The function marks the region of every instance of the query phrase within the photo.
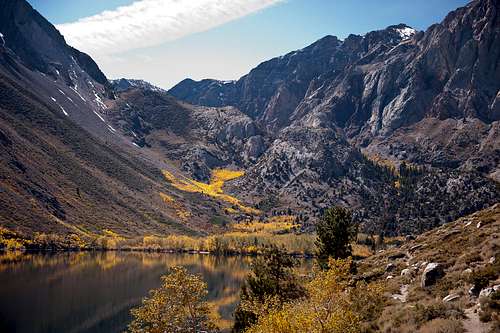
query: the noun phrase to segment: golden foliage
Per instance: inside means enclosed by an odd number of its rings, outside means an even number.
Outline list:
[[[131,311],[134,318],[128,328],[131,333],[161,333],[194,332],[206,331],[216,329],[210,318],[210,309],[208,304],[205,300],[208,293],[206,284],[200,276],[189,274],[185,268],[179,267],[173,267],[168,275],[162,277],[162,284],[160,288],[150,291],[150,296],[144,299],[141,306]]]
[[[179,178],[175,177],[173,174],[166,170],[162,170],[164,177],[176,188],[184,192],[197,193],[201,193],[226,202],[237,207],[243,212],[249,214],[256,215],[260,214],[260,211],[254,208],[243,205],[239,199],[224,193],[223,188],[225,182],[231,180],[235,179],[244,175],[244,171],[234,171],[226,169],[216,169],[212,171],[212,173],[209,185],[183,176]]]
[[[262,312],[256,324],[245,332],[250,333],[321,333],[325,332],[338,333],[357,333],[361,331],[364,321],[371,320],[379,314],[383,305],[381,288],[374,285],[358,284],[352,287],[350,281],[351,260],[332,260],[329,264],[329,270],[315,272],[315,277],[306,285],[308,297],[279,306],[272,300],[267,300],[267,305],[260,308]]]
[[[290,220],[284,218],[283,220],[273,218],[266,221],[267,222],[262,222],[254,221],[250,222],[236,223],[231,226],[235,231],[250,232],[256,233],[257,232],[288,232],[296,226],[292,223],[294,219]]]
[[[185,206],[178,202],[171,196],[162,192],[159,192],[160,196],[162,199],[167,205],[175,210],[176,214],[181,220],[186,221],[190,216],[191,218],[191,214],[185,207]]]
[[[26,246],[30,243],[29,241],[21,238],[18,234],[0,226],[0,249],[5,249],[9,251],[24,250]]]
[[[375,164],[382,167],[385,167],[390,170],[392,174],[397,176],[399,173],[399,171],[396,165],[392,160],[386,159],[381,156],[378,154],[370,154],[364,153],[363,155],[369,160]]]
[[[122,239],[124,238],[122,237],[117,233],[111,230],[107,229],[103,229],[103,232],[104,236],[113,238]]]

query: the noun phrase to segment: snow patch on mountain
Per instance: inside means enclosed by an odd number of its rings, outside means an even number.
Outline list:
[[[399,28],[395,30],[398,32],[402,39],[408,39],[415,35],[416,31],[415,29],[408,27],[404,27],[406,28]]]

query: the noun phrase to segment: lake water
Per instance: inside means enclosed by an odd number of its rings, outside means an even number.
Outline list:
[[[217,257],[205,255],[144,253],[128,252],[108,252],[100,253],[79,252],[75,253],[39,254],[4,253],[0,255],[0,333],[35,333],[124,332],[131,318],[129,312],[131,308],[137,306],[150,289],[159,287],[161,275],[165,274],[171,266],[183,266],[193,273],[201,274],[208,285],[209,293],[208,298],[218,310],[221,317],[220,326],[229,327],[232,320],[232,312],[237,304],[240,285],[248,272],[251,259],[247,257]]]

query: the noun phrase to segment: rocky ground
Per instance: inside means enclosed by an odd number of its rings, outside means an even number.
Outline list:
[[[408,240],[400,246],[381,251],[375,255],[359,262],[359,278],[374,281],[382,281],[386,286],[386,294],[389,299],[379,324],[383,332],[495,332],[500,330],[499,304],[500,296],[500,203],[490,208],[473,214],[421,235],[414,240]]]

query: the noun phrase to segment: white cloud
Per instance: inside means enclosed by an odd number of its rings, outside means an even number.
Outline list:
[[[103,12],[97,15],[80,19],[75,22],[58,25],[57,27],[70,45],[75,47],[94,56],[114,54],[133,49],[153,46],[177,39],[195,33],[205,31],[228,22],[260,10],[284,0],[139,0],[127,6],[120,7],[115,10]]]

